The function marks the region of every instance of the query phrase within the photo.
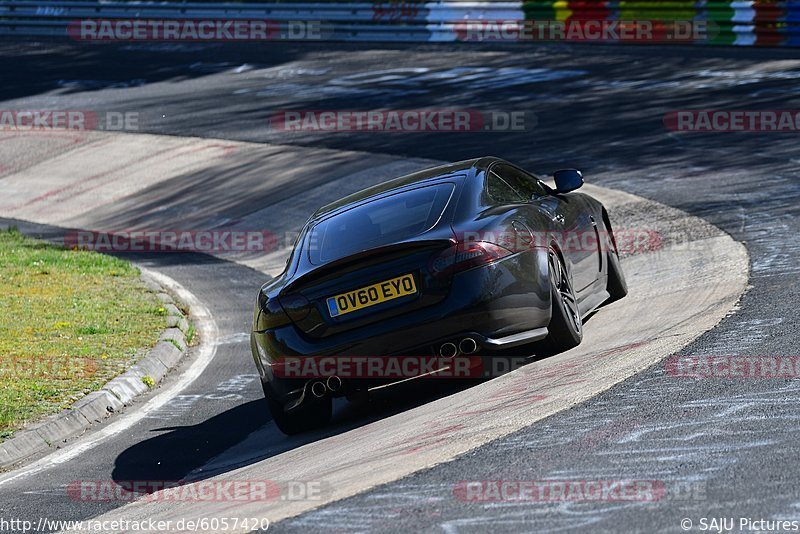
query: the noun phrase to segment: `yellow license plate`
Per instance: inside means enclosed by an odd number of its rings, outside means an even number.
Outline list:
[[[402,276],[327,298],[326,302],[331,317],[339,316],[375,305],[384,302],[417,293],[413,275],[407,274]]]

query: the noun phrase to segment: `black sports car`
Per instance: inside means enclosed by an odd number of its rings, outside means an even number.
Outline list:
[[[317,210],[304,226],[283,272],[259,290],[250,344],[274,421],[284,433],[293,434],[325,424],[331,416],[332,396],[348,395],[403,378],[403,374],[372,372],[379,367],[360,367],[352,363],[359,358],[416,357],[450,358],[480,354],[483,359],[501,349],[532,343],[556,353],[577,346],[582,340],[582,319],[602,304],[623,297],[628,293],[608,215],[603,205],[589,195],[573,192],[583,184],[582,174],[574,168],[555,172],[556,189],[551,189],[538,178],[500,158],[486,157],[428,169],[368,188]],[[420,365],[418,375],[430,374],[431,369]],[[340,360],[330,365],[320,365],[331,358]]]

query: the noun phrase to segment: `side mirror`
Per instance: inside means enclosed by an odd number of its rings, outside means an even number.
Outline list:
[[[563,169],[555,171],[554,176],[556,187],[556,193],[565,193],[576,190],[582,186],[584,182],[582,172],[576,169]]]

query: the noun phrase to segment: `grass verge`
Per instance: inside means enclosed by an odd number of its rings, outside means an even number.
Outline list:
[[[15,430],[30,422],[67,407],[80,397],[101,387],[109,380],[127,369],[156,343],[165,326],[166,311],[156,296],[140,280],[138,270],[126,261],[88,251],[72,251],[23,236],[15,229],[0,232],[0,441],[9,437]]]

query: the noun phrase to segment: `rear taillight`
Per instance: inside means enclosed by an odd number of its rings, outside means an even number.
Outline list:
[[[256,331],[263,331],[291,324],[291,319],[286,313],[278,300],[269,298],[263,292],[259,292],[259,306],[260,312],[257,317],[254,327]]]
[[[431,265],[432,271],[437,275],[449,275],[490,264],[514,253],[499,245],[484,241],[474,241],[465,243],[459,243],[436,256]]]

